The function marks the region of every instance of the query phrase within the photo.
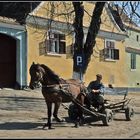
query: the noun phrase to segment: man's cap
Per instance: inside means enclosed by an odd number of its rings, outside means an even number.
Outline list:
[[[102,75],[101,74],[97,74],[96,76],[102,78]]]

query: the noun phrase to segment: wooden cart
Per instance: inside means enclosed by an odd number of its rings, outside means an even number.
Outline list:
[[[132,120],[132,119],[134,115],[134,111],[133,106],[132,108],[129,104],[131,100],[131,99],[126,98],[128,94],[128,90],[127,89],[121,90],[116,90],[118,89],[114,90],[113,90],[112,94],[117,95],[124,95],[123,99],[120,101],[115,103],[105,104],[105,106],[107,109],[111,109],[114,114],[117,113],[125,113],[126,120],[128,121]]]
[[[108,126],[112,123],[113,119],[113,113],[111,109],[106,109],[101,113],[94,109],[94,107],[90,109],[87,109],[86,106],[81,106],[82,110],[83,110],[84,118],[85,123],[88,122],[103,121],[102,122],[104,126]],[[71,103],[69,106],[68,111],[68,115],[71,120],[73,120],[73,119],[75,116],[77,112],[76,111],[75,104]]]
[[[118,94],[122,94],[124,95],[124,99],[123,97],[122,101],[116,103],[106,104],[105,103],[105,108],[103,112],[102,113],[97,110],[93,107],[90,109],[89,109],[85,106],[81,106],[79,103],[79,107],[81,107],[83,111],[85,118],[86,118],[90,117],[92,121],[100,121],[100,119],[103,123],[103,125],[108,126],[112,123],[113,117],[114,114],[118,112],[122,112],[125,113],[126,119],[127,120],[131,120],[134,115],[134,109],[132,107],[128,106],[128,105],[131,100],[132,99],[126,99],[127,93],[128,95],[128,91],[127,89],[125,90],[120,90],[120,91],[118,90],[110,89],[110,93],[115,95]],[[74,102],[70,104],[68,108],[67,106],[68,112],[68,116],[72,121],[76,114],[76,109],[75,104],[78,105],[78,102],[75,100],[72,101]]]

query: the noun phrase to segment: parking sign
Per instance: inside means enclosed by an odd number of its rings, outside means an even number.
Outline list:
[[[75,57],[76,62],[76,66],[82,68],[84,65],[84,55],[82,54],[76,54]]]

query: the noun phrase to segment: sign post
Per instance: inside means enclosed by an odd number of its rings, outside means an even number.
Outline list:
[[[84,62],[84,55],[82,54],[76,54],[75,58],[76,60],[76,66],[80,68],[80,79],[82,82],[83,77],[82,68],[83,70]]]

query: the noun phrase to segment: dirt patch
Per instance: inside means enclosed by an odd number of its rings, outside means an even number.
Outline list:
[[[0,138],[67,138],[71,139],[76,138],[88,139],[91,138],[127,138],[131,139],[136,138],[140,138],[140,93],[129,93],[127,97],[128,98],[133,98],[131,102],[130,101],[130,105],[134,108],[135,114],[132,121],[126,121],[125,116],[124,114],[117,113],[115,116],[113,121],[110,126],[103,126],[102,121],[93,122],[80,127],[81,128],[73,128],[74,124],[70,122],[58,123],[53,120],[53,126],[56,128],[53,130],[42,130],[43,123],[44,124],[47,120],[47,109],[42,95],[40,90],[30,91],[32,90],[17,90],[7,89],[3,89],[1,90],[0,91],[0,104],[1,102],[0,109]],[[65,110],[63,106],[61,106],[59,112],[59,116],[65,119],[69,118],[68,117],[68,113],[66,109]],[[105,95],[105,97],[113,102],[123,99],[123,97],[118,95],[119,96],[111,95]]]

